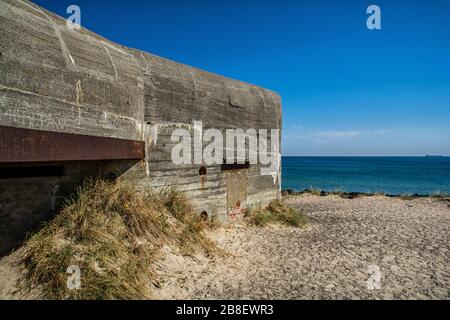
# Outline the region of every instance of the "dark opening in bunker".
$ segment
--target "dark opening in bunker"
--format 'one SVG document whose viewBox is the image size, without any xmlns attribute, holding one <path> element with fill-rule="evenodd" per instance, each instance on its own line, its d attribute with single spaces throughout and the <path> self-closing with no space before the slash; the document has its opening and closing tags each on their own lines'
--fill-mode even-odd
<svg viewBox="0 0 450 320">
<path fill-rule="evenodd" d="M 235 163 L 229 164 L 224 162 L 221 166 L 221 170 L 224 171 L 231 170 L 248 169 L 249 167 L 249 163 L 247 160 L 246 162 L 241 164 L 237 163 Z"/>
<path fill-rule="evenodd" d="M 203 221 L 207 221 L 208 219 L 208 215 L 207 211 L 202 211 L 200 216 Z"/>
<path fill-rule="evenodd" d="M 201 176 L 205 176 L 207 172 L 207 171 L 206 167 L 202 166 L 203 167 L 200 167 L 199 171 L 199 175 Z"/>
<path fill-rule="evenodd" d="M 109 182 L 115 182 L 117 180 L 117 176 L 116 174 L 112 172 L 110 172 L 106 173 L 103 177 L 103 179 Z"/>
<path fill-rule="evenodd" d="M 59 177 L 64 176 L 64 170 L 63 166 L 31 166 L 29 167 L 4 167 L 0 168 L 0 179 L 10 179 L 23 178 L 44 177 Z"/>
</svg>

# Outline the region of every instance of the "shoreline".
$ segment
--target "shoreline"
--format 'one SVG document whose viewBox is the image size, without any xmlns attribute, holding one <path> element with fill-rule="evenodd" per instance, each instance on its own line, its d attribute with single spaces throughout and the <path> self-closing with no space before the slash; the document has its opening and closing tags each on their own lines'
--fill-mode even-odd
<svg viewBox="0 0 450 320">
<path fill-rule="evenodd" d="M 376 196 L 385 196 L 391 198 L 399 198 L 405 200 L 415 199 L 422 198 L 430 198 L 446 200 L 450 201 L 450 194 L 443 193 L 429 194 L 407 194 L 409 193 L 401 194 L 392 194 L 381 192 L 362 192 L 340 191 L 326 191 L 318 189 L 305 189 L 301 191 L 296 191 L 292 189 L 288 188 L 281 191 L 283 196 L 296 196 L 306 194 L 311 194 L 322 197 L 332 195 L 337 195 L 343 198 L 348 199 L 353 199 L 358 197 L 369 196 L 367 197 Z"/>
</svg>

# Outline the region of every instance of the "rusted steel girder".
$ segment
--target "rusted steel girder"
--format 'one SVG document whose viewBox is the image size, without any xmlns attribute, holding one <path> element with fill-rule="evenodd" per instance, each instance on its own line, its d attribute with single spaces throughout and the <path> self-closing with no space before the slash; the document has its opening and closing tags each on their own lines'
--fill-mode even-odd
<svg viewBox="0 0 450 320">
<path fill-rule="evenodd" d="M 136 141 L 113 138 L 54 132 L 20 128 L 0 126 L 0 163 L 29 162 L 64 161 L 110 160 L 139 160 L 144 159 L 145 150 L 143 141 Z"/>
</svg>

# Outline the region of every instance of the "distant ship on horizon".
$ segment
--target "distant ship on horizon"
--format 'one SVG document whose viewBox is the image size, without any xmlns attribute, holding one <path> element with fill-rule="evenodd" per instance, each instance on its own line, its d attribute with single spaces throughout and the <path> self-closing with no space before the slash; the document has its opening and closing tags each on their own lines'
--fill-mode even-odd
<svg viewBox="0 0 450 320">
<path fill-rule="evenodd" d="M 444 157 L 444 155 L 427 155 L 429 154 L 425 155 L 425 157 Z"/>
</svg>

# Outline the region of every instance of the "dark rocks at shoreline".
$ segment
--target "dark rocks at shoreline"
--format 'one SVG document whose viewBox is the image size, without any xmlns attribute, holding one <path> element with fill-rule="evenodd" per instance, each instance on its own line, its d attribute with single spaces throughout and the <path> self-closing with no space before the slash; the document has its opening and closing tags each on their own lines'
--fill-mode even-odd
<svg viewBox="0 0 450 320">
<path fill-rule="evenodd" d="M 435 194 L 431 195 L 417 194 L 406 194 L 402 195 L 394 194 L 390 194 L 379 192 L 356 192 L 334 191 L 326 191 L 310 189 L 305 189 L 301 191 L 297 191 L 288 188 L 282 190 L 282 196 L 292 196 L 306 194 L 313 194 L 319 196 L 339 195 L 342 198 L 349 199 L 353 199 L 358 197 L 367 196 L 384 196 L 392 198 L 399 198 L 405 200 L 410 200 L 420 198 L 428 198 L 430 197 L 443 200 L 444 201 L 450 201 L 450 195 L 446 194 Z"/>
</svg>

